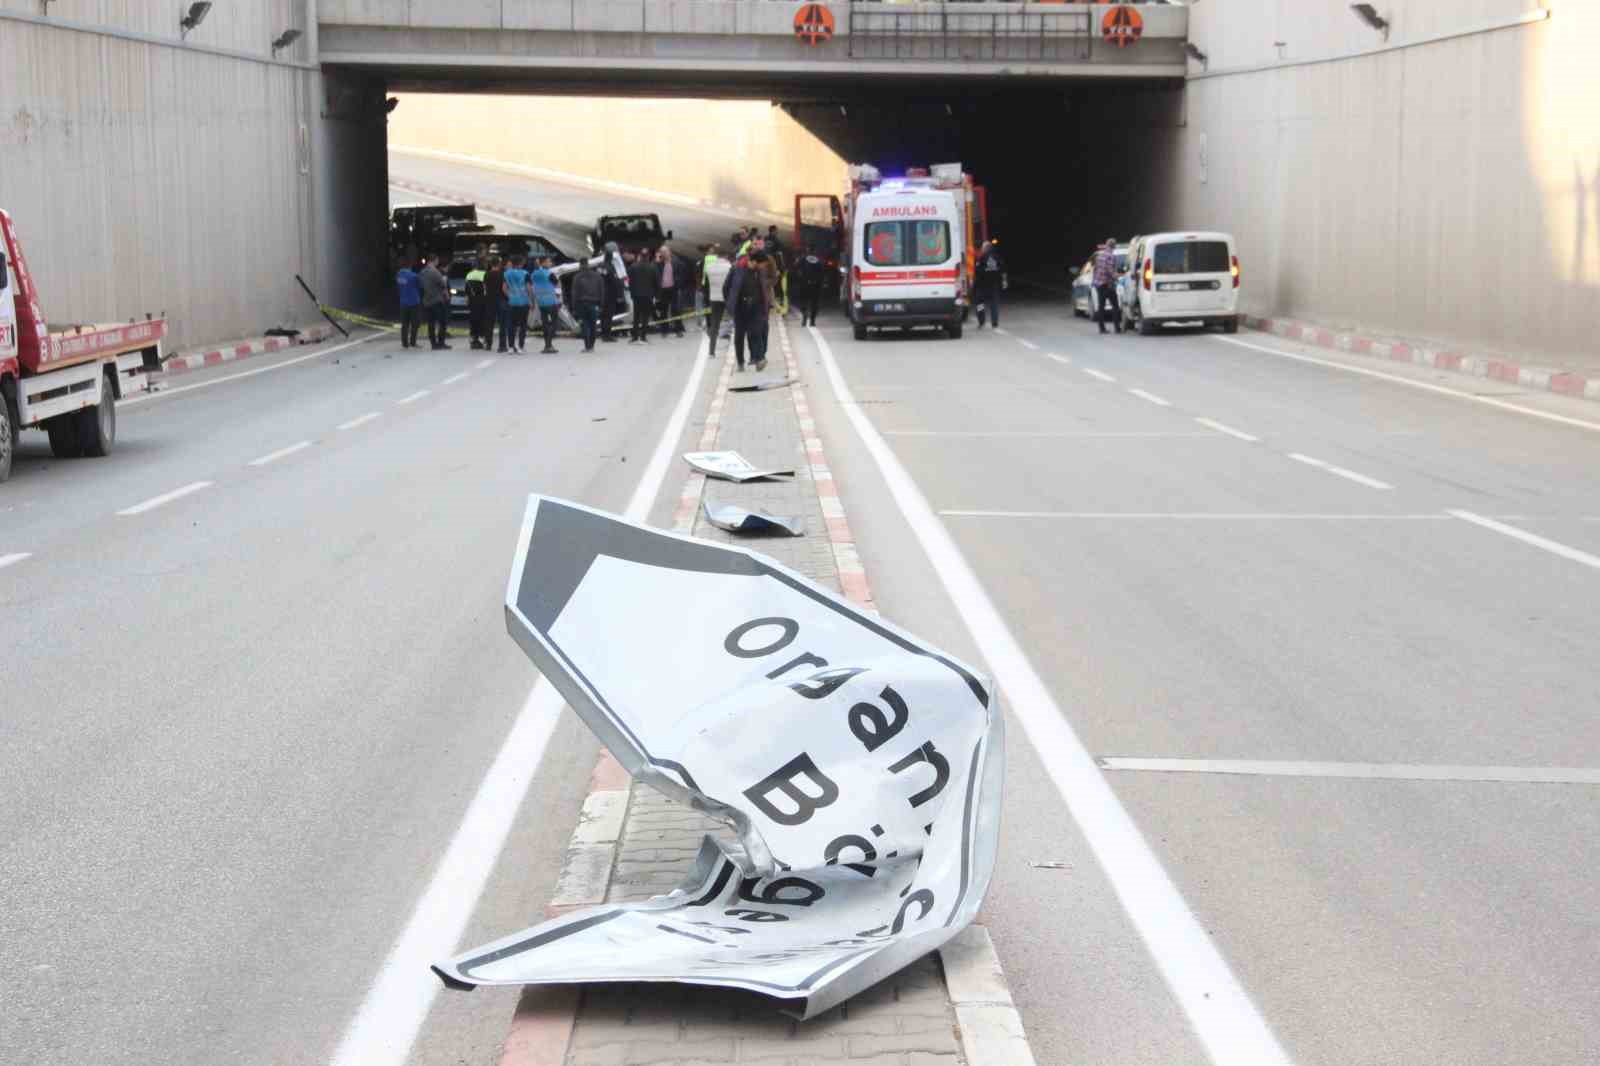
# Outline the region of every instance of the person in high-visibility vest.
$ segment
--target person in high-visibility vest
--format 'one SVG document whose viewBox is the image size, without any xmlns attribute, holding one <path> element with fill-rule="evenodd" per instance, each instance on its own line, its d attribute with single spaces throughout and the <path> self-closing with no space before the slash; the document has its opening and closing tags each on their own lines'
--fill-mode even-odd
<svg viewBox="0 0 1600 1066">
<path fill-rule="evenodd" d="M 466 290 L 469 314 L 469 326 L 472 349 L 478 350 L 490 348 L 492 340 L 492 329 L 486 323 L 487 300 L 486 295 L 486 270 L 481 258 L 474 261 L 472 269 L 466 275 Z"/>
</svg>

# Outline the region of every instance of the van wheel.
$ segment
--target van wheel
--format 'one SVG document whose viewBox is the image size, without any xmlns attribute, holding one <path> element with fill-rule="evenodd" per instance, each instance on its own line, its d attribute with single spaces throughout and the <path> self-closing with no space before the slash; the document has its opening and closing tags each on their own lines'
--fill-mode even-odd
<svg viewBox="0 0 1600 1066">
<path fill-rule="evenodd" d="M 0 393 L 0 483 L 7 481 L 11 474 L 14 453 L 18 432 L 18 417 L 12 409 L 10 398 Z"/>
<path fill-rule="evenodd" d="M 1222 324 L 1224 333 L 1229 334 L 1237 334 L 1239 327 L 1239 321 L 1237 316 L 1223 320 Z"/>
<path fill-rule="evenodd" d="M 1138 331 L 1140 335 L 1145 336 L 1153 335 L 1156 331 L 1156 323 L 1142 316 L 1138 323 Z"/>
<path fill-rule="evenodd" d="M 853 328 L 853 336 L 856 341 L 866 341 L 868 338 L 867 326 L 856 323 Z"/>
<path fill-rule="evenodd" d="M 60 459 L 70 459 L 82 457 L 83 447 L 79 431 L 78 418 L 76 413 L 53 417 L 44 423 L 54 456 Z"/>
<path fill-rule="evenodd" d="M 114 386 L 110 380 L 103 382 L 101 402 L 97 406 L 80 410 L 77 414 L 79 436 L 84 454 L 95 457 L 103 457 L 111 454 L 115 443 L 116 421 Z"/>
<path fill-rule="evenodd" d="M 961 321 L 957 320 L 947 324 L 946 329 L 947 336 L 951 339 L 958 340 L 962 338 L 963 334 L 963 326 Z"/>
</svg>

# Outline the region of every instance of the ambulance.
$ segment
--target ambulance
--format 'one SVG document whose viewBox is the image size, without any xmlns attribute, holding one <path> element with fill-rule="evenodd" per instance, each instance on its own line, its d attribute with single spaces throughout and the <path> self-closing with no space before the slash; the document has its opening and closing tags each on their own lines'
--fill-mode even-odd
<svg viewBox="0 0 1600 1066">
<path fill-rule="evenodd" d="M 872 329 L 932 326 L 952 338 L 960 338 L 972 291 L 976 241 L 982 232 L 981 193 L 957 163 L 907 171 L 905 178 L 884 178 L 873 166 L 852 165 L 846 210 L 846 303 L 856 339 L 866 341 Z"/>
</svg>

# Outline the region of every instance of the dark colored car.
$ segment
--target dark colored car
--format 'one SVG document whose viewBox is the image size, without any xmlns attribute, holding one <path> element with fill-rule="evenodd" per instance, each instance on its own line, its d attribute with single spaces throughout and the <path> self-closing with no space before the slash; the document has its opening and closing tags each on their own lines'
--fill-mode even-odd
<svg viewBox="0 0 1600 1066">
<path fill-rule="evenodd" d="M 521 254 L 533 261 L 549 256 L 557 267 L 572 262 L 574 258 L 562 251 L 546 238 L 536 234 L 481 233 L 458 234 L 446 272 L 449 285 L 452 315 L 466 315 L 468 311 L 466 277 L 476 258 L 497 255 L 504 259 Z M 564 287 L 570 283 L 570 276 L 563 279 Z"/>
<path fill-rule="evenodd" d="M 659 215 L 653 214 L 602 216 L 588 236 L 590 251 L 597 253 L 609 242 L 615 242 L 622 252 L 646 252 L 653 253 L 664 243 L 673 239 L 672 231 L 663 231 Z"/>
</svg>

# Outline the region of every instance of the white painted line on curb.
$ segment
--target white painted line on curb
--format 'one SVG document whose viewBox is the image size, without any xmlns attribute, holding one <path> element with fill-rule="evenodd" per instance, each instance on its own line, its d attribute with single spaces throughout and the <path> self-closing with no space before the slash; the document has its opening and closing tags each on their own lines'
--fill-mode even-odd
<svg viewBox="0 0 1600 1066">
<path fill-rule="evenodd" d="M 1463 510 L 1452 510 L 1447 513 L 1454 517 L 1513 538 L 1561 557 L 1600 570 L 1600 557 L 1483 516 Z"/>
<path fill-rule="evenodd" d="M 267 454 L 251 461 L 247 465 L 253 467 L 262 467 L 312 446 L 313 441 L 305 440 Z"/>
<path fill-rule="evenodd" d="M 13 554 L 0 555 L 0 569 L 8 567 L 31 557 L 32 553 L 11 553 Z"/>
<path fill-rule="evenodd" d="M 1388 521 L 1397 520 L 1420 521 L 1443 521 L 1449 519 L 1449 515 L 1437 513 L 1405 514 L 1273 513 L 1153 512 L 1053 512 L 1031 511 L 965 510 L 940 510 L 939 515 L 957 517 L 1067 519 L 1204 520 L 1247 521 L 1267 520 L 1276 521 Z"/>
<path fill-rule="evenodd" d="M 161 495 L 147 500 L 133 506 L 117 512 L 118 516 L 133 516 L 145 513 L 161 506 L 210 487 L 215 483 L 211 481 L 198 481 Z"/>
<path fill-rule="evenodd" d="M 265 366 L 192 384 L 169 388 L 163 388 L 156 392 L 141 394 L 116 401 L 118 408 L 178 395 L 283 369 L 313 359 L 332 354 L 387 335 L 390 331 L 380 331 L 338 345 Z"/>
<path fill-rule="evenodd" d="M 896 456 L 854 400 L 824 334 L 810 330 L 837 400 L 883 477 L 894 500 L 963 617 L 1035 750 L 1049 755 L 1043 762 L 1130 918 L 1211 1059 L 1218 1064 L 1248 1063 L 1252 1066 L 1282 1066 L 1290 1060 L 1213 941 L 1189 907 L 1076 733 L 950 534 Z"/>
<path fill-rule="evenodd" d="M 413 403 L 430 395 L 431 390 L 427 389 L 422 389 L 396 401 L 396 405 L 401 406 Z"/>
<path fill-rule="evenodd" d="M 1170 402 L 1163 398 L 1143 390 L 1134 388 L 1127 390 L 1133 395 L 1138 397 L 1158 406 L 1167 407 L 1171 406 Z"/>
<path fill-rule="evenodd" d="M 1600 422 L 1593 422 L 1527 407 L 1490 397 L 1480 396 L 1443 386 L 1307 355 L 1279 350 L 1223 336 L 1210 335 L 1210 339 L 1291 360 L 1369 377 L 1452 397 L 1587 430 L 1600 432 Z"/>
<path fill-rule="evenodd" d="M 445 379 L 441 382 L 441 386 L 448 386 L 459 382 L 465 379 L 470 375 L 471 371 L 464 371 Z"/>
<path fill-rule="evenodd" d="M 1196 417 L 1196 422 L 1218 432 L 1249 442 L 1259 442 L 1260 438 L 1228 426 L 1222 423 L 1203 417 Z"/>
<path fill-rule="evenodd" d="M 1535 767 L 1422 765 L 1294 761 L 1102 757 L 1099 762 L 1107 770 L 1243 775 L 1367 779 L 1573 784 L 1600 785 L 1600 769 Z"/>
<path fill-rule="evenodd" d="M 475 369 L 481 370 L 486 369 L 493 365 L 497 361 L 493 358 L 486 358 L 481 360 L 475 365 Z"/>
<path fill-rule="evenodd" d="M 345 431 L 357 428 L 381 417 L 381 412 L 370 412 L 341 424 L 336 427 L 338 431 Z"/>
<path fill-rule="evenodd" d="M 1109 383 L 1116 383 L 1116 377 L 1093 368 L 1083 368 L 1084 373 L 1098 380 Z"/>
<path fill-rule="evenodd" d="M 331 1066 L 403 1066 L 441 985 L 429 966 L 454 952 L 476 907 L 538 768 L 564 705 L 559 693 L 542 677 L 535 684 L 424 890 L 331 1060 Z M 685 385 L 623 515 L 631 521 L 644 521 L 659 491 L 685 427 L 708 362 L 703 341 Z"/>
<path fill-rule="evenodd" d="M 1289 453 L 1289 458 L 1373 489 L 1382 490 L 1392 490 L 1393 486 L 1387 483 L 1313 457 L 1298 453 Z"/>
</svg>

